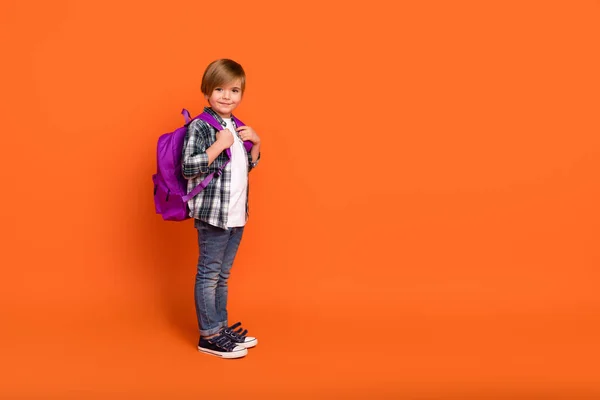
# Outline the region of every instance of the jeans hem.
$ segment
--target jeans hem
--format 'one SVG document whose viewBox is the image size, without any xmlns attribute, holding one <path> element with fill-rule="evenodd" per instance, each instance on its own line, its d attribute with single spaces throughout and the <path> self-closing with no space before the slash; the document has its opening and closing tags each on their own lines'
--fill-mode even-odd
<svg viewBox="0 0 600 400">
<path fill-rule="evenodd" d="M 224 328 L 228 327 L 227 322 L 227 321 L 223 322 L 219 322 L 217 327 L 209 329 L 204 330 L 200 329 L 200 335 L 204 337 L 212 335 L 217 333 L 223 329 Z"/>
<path fill-rule="evenodd" d="M 220 326 L 217 327 L 205 330 L 200 330 L 200 335 L 203 336 L 203 337 L 212 335 L 217 333 L 223 328 Z"/>
</svg>

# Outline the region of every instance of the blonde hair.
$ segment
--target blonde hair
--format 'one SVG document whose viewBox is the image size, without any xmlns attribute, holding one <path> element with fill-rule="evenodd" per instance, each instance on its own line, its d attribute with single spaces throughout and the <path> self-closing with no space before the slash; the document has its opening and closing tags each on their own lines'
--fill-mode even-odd
<svg viewBox="0 0 600 400">
<path fill-rule="evenodd" d="M 245 87 L 245 80 L 246 78 L 244 70 L 240 64 L 230 59 L 220 59 L 215 61 L 214 61 L 208 65 L 203 75 L 201 86 L 201 90 L 204 95 L 210 96 L 215 88 L 239 79 L 241 80 L 241 92 L 244 93 Z"/>
</svg>

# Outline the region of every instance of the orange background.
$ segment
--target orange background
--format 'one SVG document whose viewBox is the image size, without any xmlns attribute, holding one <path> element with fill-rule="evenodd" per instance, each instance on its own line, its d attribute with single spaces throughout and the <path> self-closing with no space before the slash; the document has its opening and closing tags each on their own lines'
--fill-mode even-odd
<svg viewBox="0 0 600 400">
<path fill-rule="evenodd" d="M 459 1 L 281 2 L 3 1 L 0 9 L 2 154 L 1 158 L 2 274 L 0 297 L 0 398 L 105 399 L 289 398 L 546 399 L 600 398 L 600 250 L 598 246 L 599 211 L 600 1 Z M 209 61 L 226 56 L 243 64 L 248 76 L 247 92 L 237 115 L 256 130 L 263 140 L 261 166 L 251 174 L 251 216 L 230 281 L 230 320 L 241 320 L 261 342 L 243 360 L 227 361 L 198 354 L 193 288 L 197 250 L 193 224 L 164 222 L 154 212 L 151 181 L 157 136 L 182 124 L 181 107 L 199 113 L 204 105 L 199 89 L 202 73 Z"/>
</svg>

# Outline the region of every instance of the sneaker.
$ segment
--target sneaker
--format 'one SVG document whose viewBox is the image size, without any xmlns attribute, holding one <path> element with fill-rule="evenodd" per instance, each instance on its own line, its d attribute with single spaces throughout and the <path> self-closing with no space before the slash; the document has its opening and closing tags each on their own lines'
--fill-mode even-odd
<svg viewBox="0 0 600 400">
<path fill-rule="evenodd" d="M 235 343 L 227 336 L 222 333 L 209 339 L 201 337 L 198 344 L 198 351 L 224 358 L 231 359 L 244 357 L 248 352 L 246 348 Z"/>
<path fill-rule="evenodd" d="M 258 342 L 256 338 L 247 336 L 246 335 L 248 331 L 242 328 L 241 327 L 241 322 L 238 322 L 233 325 L 222 330 L 221 334 L 229 338 L 232 342 L 245 348 L 250 348 L 256 346 Z M 235 329 L 239 327 L 239 329 Z"/>
</svg>

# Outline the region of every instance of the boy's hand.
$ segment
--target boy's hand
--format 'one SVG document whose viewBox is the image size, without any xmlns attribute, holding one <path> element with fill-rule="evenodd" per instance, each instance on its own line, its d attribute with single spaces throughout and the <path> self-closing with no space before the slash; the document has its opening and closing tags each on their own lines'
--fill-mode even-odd
<svg viewBox="0 0 600 400">
<path fill-rule="evenodd" d="M 216 133 L 216 138 L 219 145 L 223 150 L 228 148 L 232 146 L 234 142 L 234 139 L 233 134 L 229 129 L 225 129 Z"/>
<path fill-rule="evenodd" d="M 259 144 L 260 142 L 260 138 L 252 128 L 248 126 L 243 126 L 236 129 L 240 137 L 243 141 L 249 141 L 253 143 L 254 144 Z"/>
</svg>

